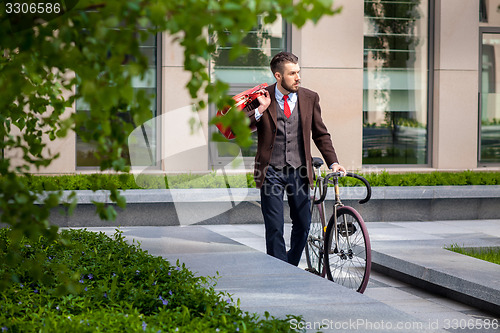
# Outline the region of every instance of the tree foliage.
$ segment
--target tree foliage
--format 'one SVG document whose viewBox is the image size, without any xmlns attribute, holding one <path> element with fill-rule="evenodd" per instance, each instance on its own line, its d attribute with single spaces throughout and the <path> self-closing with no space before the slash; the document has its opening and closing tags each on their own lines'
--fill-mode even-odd
<svg viewBox="0 0 500 333">
<path fill-rule="evenodd" d="M 35 18 L 20 14 L 8 13 L 0 6 L 0 147 L 2 154 L 0 161 L 0 202 L 1 222 L 11 228 L 10 239 L 20 246 L 2 258 L 0 265 L 31 265 L 33 276 L 41 276 L 35 259 L 23 256 L 20 243 L 22 236 L 35 240 L 42 235 L 51 239 L 58 239 L 57 228 L 49 223 L 50 210 L 60 205 L 61 193 L 55 192 L 43 197 L 40 192 L 28 190 L 17 177 L 49 165 L 59 155 L 46 148 L 51 140 L 65 137 L 73 130 L 85 141 L 96 143 L 101 170 L 111 169 L 118 172 L 128 172 L 128 167 L 122 153 L 131 130 L 151 117 L 148 96 L 132 89 L 132 79 L 145 76 L 148 65 L 146 57 L 140 52 L 139 43 L 155 33 L 165 32 L 173 36 L 184 49 L 184 68 L 192 74 L 186 87 L 199 108 L 204 108 L 209 102 L 221 107 L 231 102 L 227 95 L 227 84 L 219 81 L 211 82 L 206 68 L 211 55 L 216 49 L 211 33 L 217 35 L 217 43 L 233 45 L 231 56 L 235 58 L 247 52 L 240 42 L 255 23 L 258 15 L 263 17 L 265 23 L 272 23 L 280 15 L 288 22 L 300 27 L 308 21 L 316 22 L 322 16 L 340 11 L 332 7 L 332 0 L 126 0 L 81 0 L 73 3 L 74 7 L 45 23 L 24 24 L 23 30 L 14 24 Z M 241 114 L 236 112 L 229 117 L 240 144 L 249 144 L 250 133 Z M 89 107 L 90 112 L 72 112 L 76 100 L 84 101 Z M 102 205 L 99 212 L 102 218 L 111 218 L 115 215 L 110 208 Z M 120 205 L 125 205 L 115 188 L 111 189 L 112 197 Z M 4 276 L 3 284 L 16 280 L 16 276 Z M 132 123 L 122 120 L 125 114 L 132 118 Z"/>
</svg>

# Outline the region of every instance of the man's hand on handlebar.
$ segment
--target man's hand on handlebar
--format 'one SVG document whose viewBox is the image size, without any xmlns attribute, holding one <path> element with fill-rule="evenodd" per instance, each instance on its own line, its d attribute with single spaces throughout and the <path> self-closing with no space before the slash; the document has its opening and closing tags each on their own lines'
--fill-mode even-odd
<svg viewBox="0 0 500 333">
<path fill-rule="evenodd" d="M 347 172 L 346 170 L 342 165 L 338 164 L 333 164 L 332 169 L 333 172 L 340 172 L 344 174 L 344 176 Z"/>
</svg>

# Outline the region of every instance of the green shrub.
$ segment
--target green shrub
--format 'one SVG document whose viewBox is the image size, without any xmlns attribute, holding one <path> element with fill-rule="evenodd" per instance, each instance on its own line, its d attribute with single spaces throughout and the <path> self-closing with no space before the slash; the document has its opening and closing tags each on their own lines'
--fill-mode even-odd
<svg viewBox="0 0 500 333">
<path fill-rule="evenodd" d="M 97 234 L 84 230 L 63 230 L 62 235 L 69 245 L 47 241 L 42 238 L 35 242 L 23 242 L 23 257 L 37 257 L 41 265 L 42 282 L 34 283 L 28 276 L 29 267 L 20 266 L 12 269 L 6 263 L 5 253 L 10 244 L 6 236 L 8 229 L 0 229 L 0 274 L 15 273 L 17 281 L 12 283 L 0 293 L 0 330 L 10 332 L 93 332 L 97 331 L 126 332 L 204 332 L 208 331 L 235 332 L 294 332 L 290 327 L 289 319 L 298 317 L 290 316 L 286 319 L 278 319 L 268 316 L 262 319 L 255 314 L 243 312 L 228 294 L 214 291 L 215 279 L 196 276 L 183 265 L 173 265 L 159 257 L 152 256 L 135 245 L 128 245 L 118 230 L 112 239 L 101 233 Z M 63 280 L 73 277 L 58 275 L 58 269 L 63 263 L 73 270 L 75 282 L 73 293 L 62 295 L 58 287 Z"/>
<path fill-rule="evenodd" d="M 370 182 L 371 186 L 443 186 L 466 185 L 500 185 L 500 172 L 475 172 L 471 171 L 455 172 L 442 172 L 436 171 L 428 173 L 405 173 L 401 174 L 397 173 L 389 173 L 385 171 L 379 173 L 361 174 Z"/>
<path fill-rule="evenodd" d="M 255 188 L 255 183 L 252 173 L 237 175 L 196 174 L 160 175 L 140 175 L 137 179 L 131 174 L 114 175 L 106 174 L 87 174 L 52 176 L 43 176 L 33 175 L 21 178 L 25 185 L 32 190 L 43 190 L 47 191 L 60 190 L 95 190 L 116 188 L 124 190 L 129 189 L 202 188 L 224 188 L 228 186 L 246 188 Z M 453 172 L 442 172 L 436 171 L 428 173 L 390 173 L 386 171 L 376 173 L 361 174 L 370 182 L 371 186 L 426 186 L 457 185 L 500 185 L 500 172 L 477 172 L 473 171 Z M 340 182 L 341 186 L 353 186 L 359 182 L 350 179 L 342 179 Z"/>
</svg>

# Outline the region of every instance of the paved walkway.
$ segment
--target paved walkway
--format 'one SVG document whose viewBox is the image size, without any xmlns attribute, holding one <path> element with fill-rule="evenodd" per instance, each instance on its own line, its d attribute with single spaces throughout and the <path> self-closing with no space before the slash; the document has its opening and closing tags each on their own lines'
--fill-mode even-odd
<svg viewBox="0 0 500 333">
<path fill-rule="evenodd" d="M 303 270 L 306 265 L 304 259 L 298 268 L 265 255 L 264 227 L 260 224 L 189 226 L 181 227 L 122 227 L 125 237 L 141 241 L 141 247 L 172 262 L 179 260 L 199 275 L 219 276 L 216 288 L 233 294 L 234 299 L 240 299 L 242 310 L 263 314 L 267 310 L 272 316 L 283 317 L 288 314 L 303 315 L 304 323 L 290 322 L 294 327 L 305 327 L 314 332 L 322 326 L 321 331 L 329 332 L 500 332 L 500 316 L 489 314 L 476 308 L 481 305 L 491 311 L 498 311 L 496 303 L 500 297 L 500 266 L 453 253 L 442 248 L 447 245 L 455 244 L 466 246 L 500 246 L 500 220 L 477 220 L 468 221 L 368 223 L 374 261 L 380 269 L 408 280 L 420 281 L 425 280 L 431 281 L 420 289 L 377 272 L 373 272 L 366 292 L 362 295 L 337 285 Z M 460 298 L 473 306 L 451 300 L 447 297 L 437 296 L 433 291 L 437 291 Z M 478 304 L 469 294 L 477 294 L 489 302 Z M 102 230 L 110 234 L 114 233 L 114 228 L 89 228 L 89 230 Z M 290 226 L 286 224 L 286 234 L 290 233 Z"/>
</svg>

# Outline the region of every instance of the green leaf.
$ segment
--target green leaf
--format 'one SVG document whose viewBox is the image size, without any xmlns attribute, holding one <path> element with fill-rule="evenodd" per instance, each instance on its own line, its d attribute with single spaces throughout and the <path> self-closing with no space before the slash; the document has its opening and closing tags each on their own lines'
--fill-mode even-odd
<svg viewBox="0 0 500 333">
<path fill-rule="evenodd" d="M 49 233 L 57 234 L 49 226 L 50 209 L 58 205 L 57 195 L 49 196 L 43 204 L 35 204 L 36 196 L 30 194 L 16 176 L 49 166 L 60 154 L 47 149 L 47 140 L 63 139 L 76 132 L 82 141 L 97 144 L 101 170 L 111 169 L 126 173 L 130 169 L 122 155 L 131 129 L 152 118 L 150 96 L 132 86 L 149 70 L 147 59 L 139 45 L 149 34 L 163 33 L 172 36 L 184 51 L 183 69 L 190 75 L 186 87 L 195 104 L 202 108 L 213 102 L 219 109 L 229 105 L 228 84 L 218 81 L 213 82 L 207 70 L 216 47 L 215 41 L 207 37 L 217 35 L 219 45 L 224 47 L 232 46 L 231 58 L 248 55 L 248 50 L 242 41 L 259 16 L 267 23 L 275 22 L 279 14 L 286 20 L 300 26 L 311 20 L 315 22 L 322 16 L 332 14 L 332 2 L 327 0 L 291 1 L 287 0 L 259 1 L 226 0 L 132 1 L 97 1 L 84 0 L 76 2 L 76 7 L 51 21 L 32 29 L 14 32 L 8 20 L 0 21 L 0 43 L 2 50 L 0 61 L 0 149 L 18 154 L 15 160 L 7 154 L 0 161 L 0 172 L 2 179 L 0 202 L 3 223 L 13 228 L 8 239 L 16 244 L 7 255 L 12 263 L 19 263 L 22 256 L 19 245 L 23 236 L 30 238 Z M 243 113 L 236 112 L 223 120 L 237 135 L 236 144 L 244 148 L 252 143 L 247 120 Z M 98 215 L 104 219 L 116 219 L 116 213 L 112 205 L 95 202 Z M 39 262 L 27 257 L 25 264 L 34 268 L 26 273 L 39 277 L 45 276 Z M 56 188 L 60 185 L 37 179 L 39 190 Z M 66 116 L 75 103 L 89 112 L 79 112 Z M 115 195 L 116 206 L 124 208 L 126 203 L 122 196 Z M 100 187 L 94 181 L 79 185 L 89 188 Z M 165 187 L 165 181 L 152 180 L 156 187 Z M 76 204 L 73 196 L 67 207 L 71 212 Z M 60 282 L 69 289 L 74 288 L 69 280 Z M 133 126 L 122 120 L 125 116 L 134 121 Z M 54 291 L 61 292 L 64 288 L 54 287 Z"/>
</svg>

